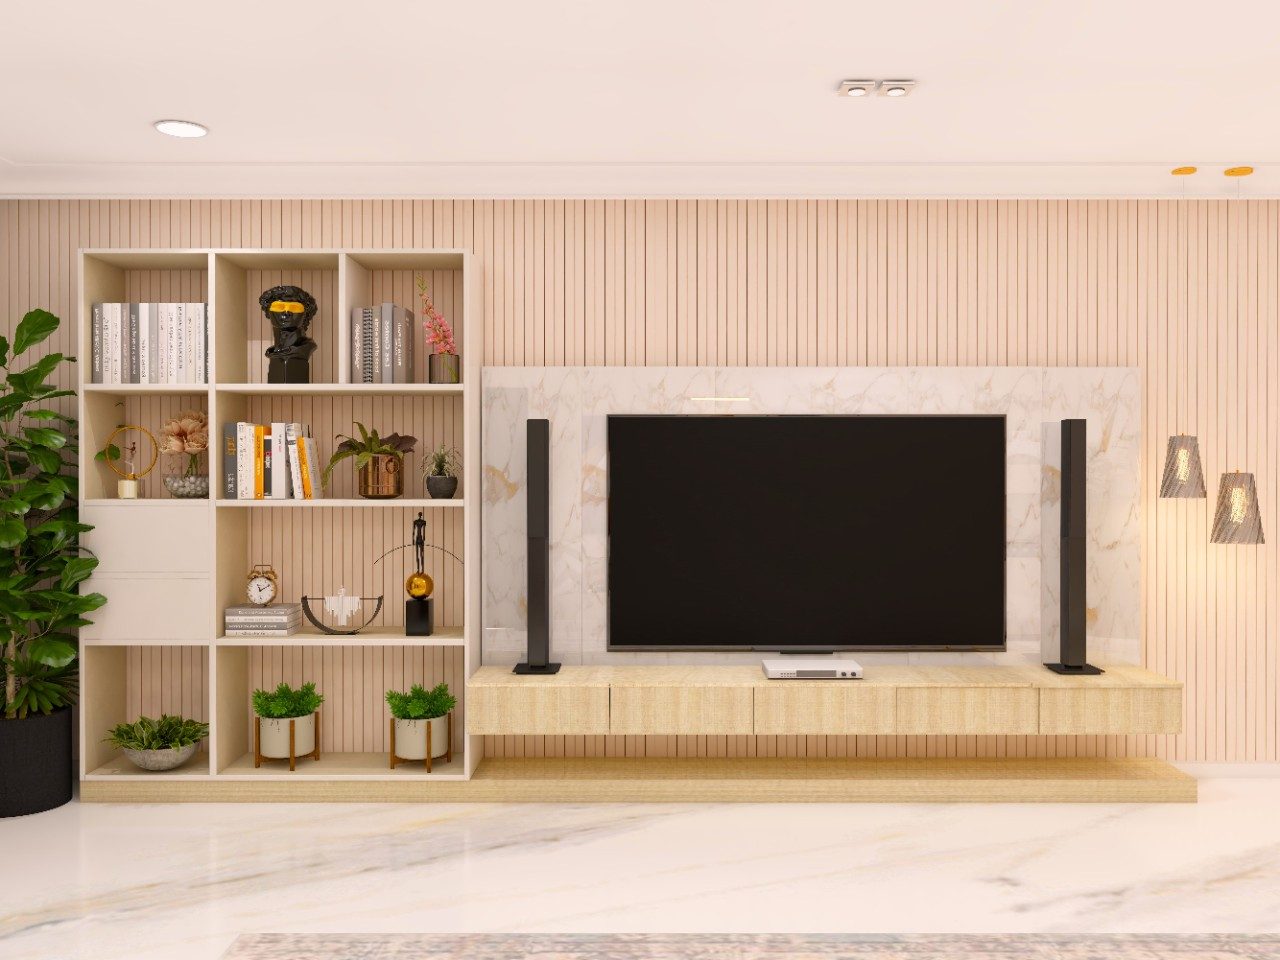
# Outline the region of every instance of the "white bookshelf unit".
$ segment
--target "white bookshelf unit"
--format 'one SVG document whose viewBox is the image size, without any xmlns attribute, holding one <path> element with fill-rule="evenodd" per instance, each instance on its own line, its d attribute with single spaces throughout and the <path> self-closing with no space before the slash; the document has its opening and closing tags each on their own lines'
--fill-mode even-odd
<svg viewBox="0 0 1280 960">
<path fill-rule="evenodd" d="M 466 250 L 86 249 L 79 252 L 80 517 L 95 528 L 82 541 L 101 561 L 88 586 L 109 598 L 81 634 L 80 774 L 84 799 L 117 799 L 123 786 L 133 799 L 217 799 L 231 785 L 237 799 L 306 799 L 374 796 L 381 781 L 405 784 L 468 780 L 480 760 L 480 738 L 467 735 L 465 687 L 480 662 L 480 379 L 483 337 L 473 256 Z M 336 467 L 328 498 L 313 500 L 238 500 L 221 498 L 221 424 L 236 420 L 309 422 L 326 459 L 338 433 L 351 433 L 353 421 L 419 438 L 406 462 L 405 495 L 397 500 L 360 500 L 349 464 Z M 159 300 L 208 302 L 209 384 L 155 385 L 90 383 L 92 304 Z M 210 424 L 210 499 L 174 500 L 163 487 L 164 456 L 140 486 L 139 500 L 118 500 L 112 471 L 94 458 L 118 424 L 140 424 L 158 435 L 161 422 L 181 409 L 205 411 Z M 280 575 L 284 602 L 337 591 L 385 597 L 382 615 L 359 636 L 330 636 L 310 629 L 286 638 L 224 637 L 223 608 L 244 601 L 245 574 L 256 563 L 270 563 Z M 294 773 L 275 761 L 252 766 L 250 692 L 281 681 L 315 681 L 327 700 L 321 710 L 321 760 L 300 760 Z M 385 690 L 444 681 L 457 696 L 452 764 L 388 766 Z M 415 319 L 415 384 L 364 384 L 349 382 L 350 309 L 386 300 L 411 308 Z M 283 282 L 304 287 L 319 303 L 309 334 L 317 343 L 309 385 L 266 384 L 270 327 L 255 303 L 260 291 Z M 112 724 L 162 712 L 178 712 L 209 722 L 211 735 L 199 754 L 176 771 L 158 774 L 135 769 L 103 737 Z M 420 510 L 428 523 L 427 540 L 461 556 L 463 566 L 439 551 L 428 550 L 427 569 L 436 582 L 435 634 L 408 638 L 403 627 L 403 579 L 413 563 L 411 549 L 374 561 L 387 550 L 409 542 L 411 522 Z M 426 384 L 426 352 L 414 279 L 425 275 L 437 306 L 455 328 L 463 365 L 460 385 Z M 423 457 L 442 441 L 460 450 L 462 469 L 457 497 L 448 501 L 428 499 L 418 470 Z M 173 795 L 175 784 L 195 793 Z"/>
</svg>

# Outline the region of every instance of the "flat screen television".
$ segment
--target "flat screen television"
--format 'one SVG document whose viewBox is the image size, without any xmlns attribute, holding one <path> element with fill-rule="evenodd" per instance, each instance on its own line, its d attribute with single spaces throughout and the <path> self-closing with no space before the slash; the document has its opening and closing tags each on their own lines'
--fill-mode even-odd
<svg viewBox="0 0 1280 960">
<path fill-rule="evenodd" d="M 1005 418 L 1001 416 L 616 416 L 608 417 L 608 649 L 615 651 L 664 650 L 852 651 L 857 650 L 1000 650 L 1005 648 L 1006 520 Z"/>
</svg>

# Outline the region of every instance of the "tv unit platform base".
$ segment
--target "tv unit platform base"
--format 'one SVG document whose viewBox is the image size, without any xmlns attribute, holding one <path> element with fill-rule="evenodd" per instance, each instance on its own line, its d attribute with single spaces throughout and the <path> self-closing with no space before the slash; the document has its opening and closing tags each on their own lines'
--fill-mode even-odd
<svg viewBox="0 0 1280 960">
<path fill-rule="evenodd" d="M 825 759 L 761 758 L 529 758 L 483 760 L 469 780 L 437 781 L 245 780 L 207 779 L 200 781 L 147 780 L 95 781 L 81 783 L 81 800 L 90 802 L 564 802 L 1143 802 L 1196 802 L 1196 780 L 1161 760 L 1146 758 L 989 758 Z"/>
</svg>

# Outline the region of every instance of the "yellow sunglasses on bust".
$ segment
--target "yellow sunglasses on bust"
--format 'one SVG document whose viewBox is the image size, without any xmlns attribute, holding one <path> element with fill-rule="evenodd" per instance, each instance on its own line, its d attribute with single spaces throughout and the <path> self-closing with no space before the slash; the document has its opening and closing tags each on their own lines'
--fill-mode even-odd
<svg viewBox="0 0 1280 960">
<path fill-rule="evenodd" d="M 275 301 L 270 304 L 269 311 L 273 312 L 303 313 L 306 309 L 303 304 L 295 301 Z"/>
</svg>

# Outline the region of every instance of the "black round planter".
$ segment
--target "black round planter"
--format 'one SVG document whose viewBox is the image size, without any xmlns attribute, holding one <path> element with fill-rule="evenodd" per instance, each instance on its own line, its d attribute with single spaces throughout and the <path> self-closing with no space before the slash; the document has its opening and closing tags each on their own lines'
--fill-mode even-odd
<svg viewBox="0 0 1280 960">
<path fill-rule="evenodd" d="M 450 499 L 455 495 L 458 485 L 458 477 L 432 476 L 426 478 L 427 491 L 430 497 L 436 499 Z"/>
<path fill-rule="evenodd" d="M 40 812 L 60 806 L 71 800 L 73 783 L 72 760 L 72 710 L 65 708 L 48 715 L 33 715 L 21 720 L 0 719 L 0 817 L 12 817 Z"/>
</svg>

